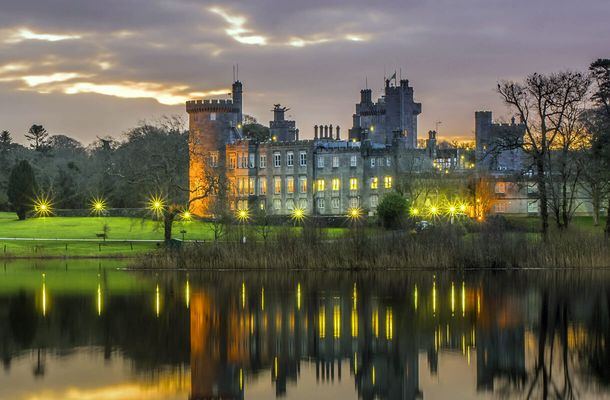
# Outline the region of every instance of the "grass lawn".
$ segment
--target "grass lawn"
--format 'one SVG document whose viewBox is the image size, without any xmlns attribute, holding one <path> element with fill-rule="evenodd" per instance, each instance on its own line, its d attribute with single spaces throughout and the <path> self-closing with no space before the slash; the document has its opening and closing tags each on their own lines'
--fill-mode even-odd
<svg viewBox="0 0 610 400">
<path fill-rule="evenodd" d="M 148 240 L 163 241 L 163 224 L 148 219 L 121 217 L 58 217 L 36 218 L 19 221 L 14 213 L 0 212 L 0 238 L 31 238 L 60 239 L 56 241 L 24 241 L 0 240 L 0 257 L 42 257 L 46 256 L 63 257 L 96 257 L 119 256 L 135 256 L 155 249 L 158 245 L 153 242 L 131 242 L 135 240 Z M 182 239 L 183 235 L 180 231 L 186 231 L 183 237 L 187 240 L 213 240 L 213 232 L 209 223 L 201 221 L 175 221 L 173 228 L 173 238 Z M 103 224 L 109 225 L 108 237 L 110 241 L 105 243 L 95 236 L 103 231 Z M 327 234 L 331 237 L 336 237 L 345 232 L 345 228 L 327 228 Z M 255 230 L 248 226 L 248 236 L 256 235 Z M 69 239 L 88 239 L 93 241 L 78 242 Z M 232 229 L 240 229 L 237 225 Z M 300 228 L 289 227 L 294 230 Z"/>
</svg>

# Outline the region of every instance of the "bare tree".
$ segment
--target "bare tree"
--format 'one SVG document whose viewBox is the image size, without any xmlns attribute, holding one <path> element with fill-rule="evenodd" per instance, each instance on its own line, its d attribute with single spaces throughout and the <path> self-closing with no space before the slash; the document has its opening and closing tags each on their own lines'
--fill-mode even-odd
<svg viewBox="0 0 610 400">
<path fill-rule="evenodd" d="M 504 137 L 495 145 L 501 149 L 522 149 L 531 159 L 538 192 L 538 198 L 540 203 L 541 229 L 542 235 L 546 240 L 549 224 L 548 161 L 549 153 L 555 144 L 556 137 L 565 126 L 567 113 L 574 104 L 582 102 L 588 85 L 588 78 L 581 73 L 568 71 L 547 75 L 535 73 L 529 76 L 521 83 L 510 81 L 504 81 L 498 84 L 497 90 L 503 100 L 515 113 L 520 119 L 524 126 L 525 132 L 523 136 Z"/>
</svg>

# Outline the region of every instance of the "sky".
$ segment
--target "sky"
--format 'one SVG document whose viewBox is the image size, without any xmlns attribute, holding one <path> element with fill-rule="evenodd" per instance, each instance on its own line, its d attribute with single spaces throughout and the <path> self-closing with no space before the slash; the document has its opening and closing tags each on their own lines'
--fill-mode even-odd
<svg viewBox="0 0 610 400">
<path fill-rule="evenodd" d="M 313 124 L 340 125 L 346 133 L 360 92 L 367 80 L 375 98 L 381 94 L 384 75 L 402 74 L 414 88 L 416 101 L 423 103 L 419 122 L 419 137 L 438 126 L 440 138 L 473 136 L 475 110 L 493 110 L 495 118 L 509 120 L 510 114 L 495 91 L 498 80 L 519 80 L 533 72 L 550 72 L 567 69 L 585 70 L 593 59 L 610 57 L 610 1 L 606 0 L 352 0 L 250 0 L 246 1 L 154 0 L 102 0 L 90 1 L 54 0 L 0 0 L 0 130 L 9 130 L 16 141 L 24 142 L 24 134 L 33 123 L 44 125 L 50 133 L 70 135 L 87 144 L 99 136 L 118 136 L 141 121 L 154 121 L 165 115 L 186 115 L 184 101 L 196 98 L 225 98 L 230 89 L 234 65 L 239 63 L 239 78 L 244 84 L 244 111 L 266 125 L 272 117 L 272 104 L 279 103 L 290 108 L 288 116 L 296 120 L 303 138 L 313 137 Z"/>
</svg>

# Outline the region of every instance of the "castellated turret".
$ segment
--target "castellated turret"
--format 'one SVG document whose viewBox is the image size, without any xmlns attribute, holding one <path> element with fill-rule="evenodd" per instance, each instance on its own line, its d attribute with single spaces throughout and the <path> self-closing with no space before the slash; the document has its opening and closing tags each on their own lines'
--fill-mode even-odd
<svg viewBox="0 0 610 400">
<path fill-rule="evenodd" d="M 205 168 L 224 168 L 226 161 L 225 146 L 242 138 L 241 128 L 242 118 L 242 82 L 236 81 L 233 86 L 232 100 L 195 100 L 186 102 L 186 110 L 189 115 L 189 151 L 190 155 L 189 176 L 190 200 L 201 195 L 201 191 L 206 189 L 207 183 L 203 181 L 208 174 L 204 173 Z M 191 205 L 191 212 L 200 216 L 209 214 L 207 210 L 209 205 L 208 199 L 195 201 Z"/>
</svg>

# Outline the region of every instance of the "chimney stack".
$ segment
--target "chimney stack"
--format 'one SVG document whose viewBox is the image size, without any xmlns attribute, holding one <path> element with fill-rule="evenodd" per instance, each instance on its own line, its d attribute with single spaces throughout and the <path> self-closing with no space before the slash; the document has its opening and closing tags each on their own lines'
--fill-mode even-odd
<svg viewBox="0 0 610 400">
<path fill-rule="evenodd" d="M 317 140 L 318 138 L 318 125 L 315 125 L 314 128 L 314 139 Z"/>
<path fill-rule="evenodd" d="M 339 141 L 340 139 L 340 126 L 337 126 L 336 129 L 336 140 Z"/>
</svg>

